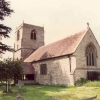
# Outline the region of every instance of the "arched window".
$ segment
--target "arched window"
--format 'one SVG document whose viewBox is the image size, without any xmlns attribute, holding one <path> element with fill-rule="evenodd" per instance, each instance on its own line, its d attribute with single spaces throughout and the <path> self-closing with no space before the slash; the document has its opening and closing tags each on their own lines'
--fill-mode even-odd
<svg viewBox="0 0 100 100">
<path fill-rule="evenodd" d="M 36 40 L 36 34 L 35 30 L 32 30 L 31 33 L 31 37 L 29 38 Z"/>
<path fill-rule="evenodd" d="M 18 33 L 20 33 L 18 29 L 17 36 L 17 42 L 19 40 L 20 36 L 20 34 Z"/>
<path fill-rule="evenodd" d="M 31 32 L 31 37 L 29 38 L 33 39 L 33 32 Z"/>
<path fill-rule="evenodd" d="M 96 50 L 95 46 L 91 43 L 86 47 L 86 60 L 87 66 L 96 66 Z"/>
</svg>

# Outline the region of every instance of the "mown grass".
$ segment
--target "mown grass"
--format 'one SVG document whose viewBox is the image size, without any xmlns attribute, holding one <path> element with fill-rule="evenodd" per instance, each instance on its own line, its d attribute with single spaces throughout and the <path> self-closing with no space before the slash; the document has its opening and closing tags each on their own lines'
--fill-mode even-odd
<svg viewBox="0 0 100 100">
<path fill-rule="evenodd" d="M 100 87 L 100 81 L 92 81 L 94 82 L 89 81 L 85 84 L 84 85 L 84 86 L 91 87 Z"/>
<path fill-rule="evenodd" d="M 89 82 L 80 87 L 68 87 L 56 86 L 52 86 L 36 85 L 27 85 L 23 86 L 21 92 L 22 92 L 21 95 L 23 96 L 24 100 L 50 100 L 50 96 L 52 96 L 54 98 L 59 98 L 61 100 L 78 100 L 79 98 L 83 98 L 90 97 L 96 95 L 97 95 L 97 99 L 94 100 L 100 100 L 100 82 L 96 82 L 96 81 L 94 82 Z M 0 87 L 0 100 L 15 100 L 16 97 L 18 93 L 17 94 L 18 88 L 17 86 L 13 86 L 12 89 L 13 92 L 9 93 L 3 93 L 4 88 L 2 87 Z"/>
</svg>

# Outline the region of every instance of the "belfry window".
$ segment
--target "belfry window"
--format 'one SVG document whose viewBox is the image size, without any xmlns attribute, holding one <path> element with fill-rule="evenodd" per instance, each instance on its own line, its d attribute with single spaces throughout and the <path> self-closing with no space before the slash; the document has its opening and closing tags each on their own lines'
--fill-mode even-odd
<svg viewBox="0 0 100 100">
<path fill-rule="evenodd" d="M 94 45 L 93 44 L 89 44 L 86 48 L 86 60 L 87 66 L 95 66 L 96 64 L 96 49 Z"/>
<path fill-rule="evenodd" d="M 18 29 L 17 36 L 17 42 L 19 40 L 20 36 L 20 34 L 18 33 L 20 33 Z"/>
<path fill-rule="evenodd" d="M 29 38 L 36 40 L 36 34 L 35 30 L 32 30 L 31 33 L 31 37 Z"/>
</svg>

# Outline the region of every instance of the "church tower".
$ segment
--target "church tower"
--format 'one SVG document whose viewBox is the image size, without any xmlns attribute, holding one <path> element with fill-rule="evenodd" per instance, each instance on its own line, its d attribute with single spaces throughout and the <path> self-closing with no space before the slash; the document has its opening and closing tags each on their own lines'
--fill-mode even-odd
<svg viewBox="0 0 100 100">
<path fill-rule="evenodd" d="M 15 35 L 15 40 L 14 47 L 15 51 L 14 55 L 14 59 L 18 59 L 16 58 L 24 60 L 25 58 L 29 56 L 29 55 L 40 47 L 44 45 L 44 27 L 37 26 L 24 23 L 23 23 L 18 27 L 16 28 Z M 24 63 L 23 66 L 24 73 L 28 79 L 31 77 L 28 77 L 32 75 L 30 74 L 34 74 L 34 71 L 32 66 L 30 66 L 32 65 L 28 63 Z"/>
</svg>

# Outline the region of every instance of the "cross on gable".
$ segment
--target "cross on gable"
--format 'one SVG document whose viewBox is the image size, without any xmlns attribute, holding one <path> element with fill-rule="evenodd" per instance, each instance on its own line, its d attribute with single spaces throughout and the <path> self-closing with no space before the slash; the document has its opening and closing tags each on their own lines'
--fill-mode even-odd
<svg viewBox="0 0 100 100">
<path fill-rule="evenodd" d="M 89 28 L 89 23 L 87 21 L 87 28 Z"/>
</svg>

